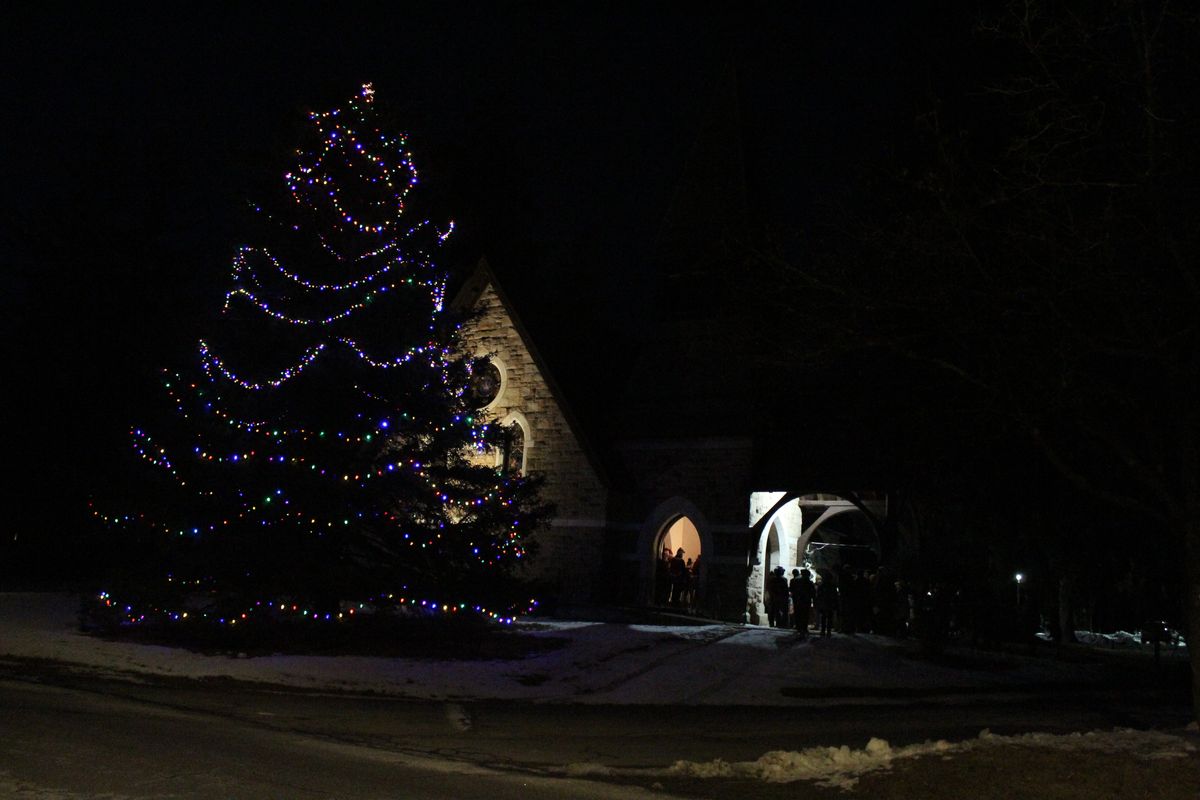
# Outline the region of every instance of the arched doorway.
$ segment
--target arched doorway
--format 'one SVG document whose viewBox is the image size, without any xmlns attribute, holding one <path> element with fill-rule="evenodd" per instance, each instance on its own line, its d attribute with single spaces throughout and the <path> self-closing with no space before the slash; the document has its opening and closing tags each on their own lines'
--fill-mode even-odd
<svg viewBox="0 0 1200 800">
<path fill-rule="evenodd" d="M 687 515 L 680 515 L 662 526 L 655 547 L 657 558 L 654 577 L 653 600 L 655 605 L 690 610 L 694 608 L 702 551 L 701 536 L 695 523 Z"/>
<path fill-rule="evenodd" d="M 834 494 L 816 493 L 756 492 L 751 495 L 751 526 L 758 531 L 757 549 L 751 552 L 750 575 L 747 584 L 747 621 L 766 625 L 766 581 L 772 570 L 782 566 L 789 577 L 793 569 L 806 568 L 835 580 L 843 564 L 854 570 L 872 569 L 877 567 L 882 554 L 878 530 L 871 516 L 876 510 L 863 501 Z"/>
<path fill-rule="evenodd" d="M 766 604 L 768 578 L 774 569 L 782 566 L 788 573 L 796 564 L 796 544 L 801 535 L 803 523 L 801 509 L 793 499 L 782 502 L 776 502 L 764 516 L 756 550 L 752 555 L 750 575 L 747 586 L 748 597 L 746 621 L 756 624 L 767 624 Z M 785 496 L 779 492 L 780 499 Z"/>
<path fill-rule="evenodd" d="M 667 536 L 682 517 L 697 533 L 697 540 L 693 543 L 694 553 L 689 553 L 686 535 L 682 545 L 685 550 L 685 566 L 687 557 L 693 558 L 693 568 L 698 557 L 703 563 L 696 573 L 696 601 L 703 605 L 712 564 L 708 563 L 709 556 L 718 553 L 713 544 L 711 528 L 704 513 L 686 497 L 674 496 L 659 503 L 645 518 L 639 532 L 635 550 L 637 562 L 637 602 L 642 605 L 652 606 L 657 605 L 659 588 L 664 583 L 659 579 L 658 570 Z M 675 532 L 682 533 L 686 530 L 682 524 Z"/>
<path fill-rule="evenodd" d="M 777 517 L 770 523 L 767 534 L 764 549 L 762 576 L 763 585 L 762 589 L 764 598 L 767 590 L 766 583 L 767 579 L 776 567 L 789 565 L 791 560 L 787 557 L 786 536 L 781 527 L 781 520 Z"/>
</svg>

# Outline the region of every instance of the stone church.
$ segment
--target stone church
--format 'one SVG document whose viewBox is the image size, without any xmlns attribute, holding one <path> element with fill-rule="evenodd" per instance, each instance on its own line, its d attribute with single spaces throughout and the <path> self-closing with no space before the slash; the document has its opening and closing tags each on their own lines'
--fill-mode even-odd
<svg viewBox="0 0 1200 800">
<path fill-rule="evenodd" d="M 476 314 L 463 333 L 469 351 L 490 358 L 486 412 L 512 429 L 509 451 L 501 455 L 511 468 L 544 476 L 543 497 L 557 509 L 548 526 L 536 534 L 539 550 L 528 575 L 544 585 L 548 609 L 662 608 L 667 598 L 661 555 L 681 549 L 695 568 L 695 589 L 688 611 L 700 617 L 765 624 L 764 580 L 774 567 L 828 569 L 841 563 L 876 564 L 883 553 L 880 532 L 887 508 L 882 496 L 836 485 L 802 446 L 810 432 L 790 421 L 787 407 L 769 392 L 751 349 L 762 348 L 751 335 L 727 336 L 728 331 L 754 331 L 753 303 L 738 301 L 744 287 L 736 249 L 724 245 L 748 224 L 747 193 L 741 166 L 736 92 L 731 84 L 720 92 L 705 124 L 700 127 L 681 180 L 659 228 L 655 269 L 663 278 L 647 334 L 608 361 L 584 323 L 561 310 L 558 324 L 527 327 L 522 317 L 538 303 L 519 304 L 497 275 L 517 275 L 528 266 L 515 259 L 482 260 L 458 290 L 454 306 Z M 709 201 L 714 196 L 726 198 L 719 208 Z M 564 347 L 563 334 L 579 337 Z M 723 164 L 716 174 L 705 165 Z"/>
<path fill-rule="evenodd" d="M 685 349 L 663 353 L 681 340 L 663 336 L 637 359 L 625 392 L 616 391 L 608 425 L 587 425 L 576 411 L 574 396 L 560 384 L 493 270 L 484 260 L 460 289 L 455 304 L 477 313 L 464 332 L 468 349 L 489 359 L 488 402 L 483 410 L 511 429 L 509 451 L 500 455 L 512 469 L 545 477 L 543 497 L 557 509 L 549 525 L 536 534 L 539 550 L 527 575 L 544 584 L 551 608 L 598 606 L 651 607 L 666 605 L 660 556 L 682 548 L 687 559 L 696 563 L 696 588 L 690 611 L 706 618 L 764 623 L 763 592 L 766 575 L 775 567 L 831 567 L 857 555 L 859 564 L 876 563 L 880 555 L 879 524 L 886 510 L 882 497 L 862 492 L 832 493 L 824 486 L 799 482 L 806 471 L 787 468 L 789 445 L 754 424 L 712 424 L 713 408 L 720 408 L 730 422 L 752 422 L 756 410 L 733 395 L 715 396 L 697 384 L 714 375 L 713 363 L 694 363 Z M 713 386 L 737 385 L 737 376 L 723 368 Z"/>
</svg>

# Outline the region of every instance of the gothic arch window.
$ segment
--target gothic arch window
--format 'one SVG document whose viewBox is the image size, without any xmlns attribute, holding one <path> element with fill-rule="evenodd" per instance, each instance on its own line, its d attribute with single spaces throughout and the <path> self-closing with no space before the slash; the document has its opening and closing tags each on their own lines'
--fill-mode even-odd
<svg viewBox="0 0 1200 800">
<path fill-rule="evenodd" d="M 496 451 L 496 468 L 504 474 L 524 475 L 527 471 L 528 457 L 532 443 L 529 424 L 522 413 L 515 410 L 498 422 L 503 435 Z"/>
<path fill-rule="evenodd" d="M 517 420 L 513 420 L 506 428 L 501 459 L 501 469 L 504 474 L 513 475 L 523 475 L 525 471 L 525 435 L 523 427 Z"/>
</svg>

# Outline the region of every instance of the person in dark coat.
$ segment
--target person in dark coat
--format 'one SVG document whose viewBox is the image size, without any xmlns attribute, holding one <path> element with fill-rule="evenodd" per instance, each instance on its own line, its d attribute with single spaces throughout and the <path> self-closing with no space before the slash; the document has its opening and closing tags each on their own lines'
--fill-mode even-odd
<svg viewBox="0 0 1200 800">
<path fill-rule="evenodd" d="M 837 585 L 838 599 L 837 611 L 839 632 L 853 635 L 856 631 L 858 614 L 859 596 L 857 574 L 847 565 L 842 565 L 838 577 Z"/>
<path fill-rule="evenodd" d="M 815 602 L 818 615 L 820 636 L 825 637 L 831 636 L 833 616 L 838 604 L 838 589 L 829 576 L 823 576 L 816 585 Z"/>
<path fill-rule="evenodd" d="M 788 614 L 788 586 L 783 567 L 776 567 L 768 577 L 766 581 L 766 603 L 768 620 L 771 627 L 786 627 Z"/>
<path fill-rule="evenodd" d="M 810 616 L 810 612 L 815 596 L 814 587 L 807 570 L 792 569 L 792 579 L 789 583 L 789 592 L 791 596 L 793 609 L 793 624 L 802 639 L 807 638 Z"/>
<path fill-rule="evenodd" d="M 688 584 L 688 574 L 684 558 L 684 549 L 680 547 L 668 563 L 668 569 L 671 586 L 671 595 L 669 599 L 669 606 L 678 607 L 683 606 L 683 596 Z"/>
</svg>

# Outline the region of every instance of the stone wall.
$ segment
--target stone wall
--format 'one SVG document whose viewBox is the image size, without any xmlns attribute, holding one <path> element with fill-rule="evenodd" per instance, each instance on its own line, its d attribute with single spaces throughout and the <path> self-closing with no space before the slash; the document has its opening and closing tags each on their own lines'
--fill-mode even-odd
<svg viewBox="0 0 1200 800">
<path fill-rule="evenodd" d="M 702 581 L 698 590 L 697 607 L 706 616 L 740 621 L 745 618 L 749 527 L 746 523 L 752 458 L 752 442 L 742 438 L 698 438 L 692 439 L 626 441 L 617 446 L 619 464 L 630 490 L 615 492 L 610 500 L 610 537 L 617 549 L 611 584 L 617 593 L 617 602 L 640 602 L 653 594 L 647 583 L 657 548 L 652 539 L 661 530 L 651 530 L 656 510 L 678 497 L 695 507 L 697 529 L 708 539 L 702 557 Z"/>
<path fill-rule="evenodd" d="M 731 526 L 745 528 L 753 443 L 743 438 L 714 438 L 709 439 L 649 440 L 623 442 L 616 447 L 621 467 L 637 490 L 614 499 L 613 515 L 619 521 L 641 521 L 658 504 L 672 497 L 685 497 L 697 506 L 709 523 L 724 528 Z"/>
<path fill-rule="evenodd" d="M 592 598 L 604 556 L 604 529 L 607 505 L 607 490 L 541 367 L 495 288 L 489 283 L 474 304 L 482 313 L 464 328 L 465 345 L 475 355 L 490 355 L 500 371 L 502 379 L 500 393 L 483 412 L 506 424 L 516 419 L 525 431 L 525 471 L 545 476 L 543 499 L 557 507 L 551 525 L 537 533 L 538 553 L 527 568 L 527 576 L 550 585 L 549 592 L 565 602 L 584 602 Z"/>
</svg>

